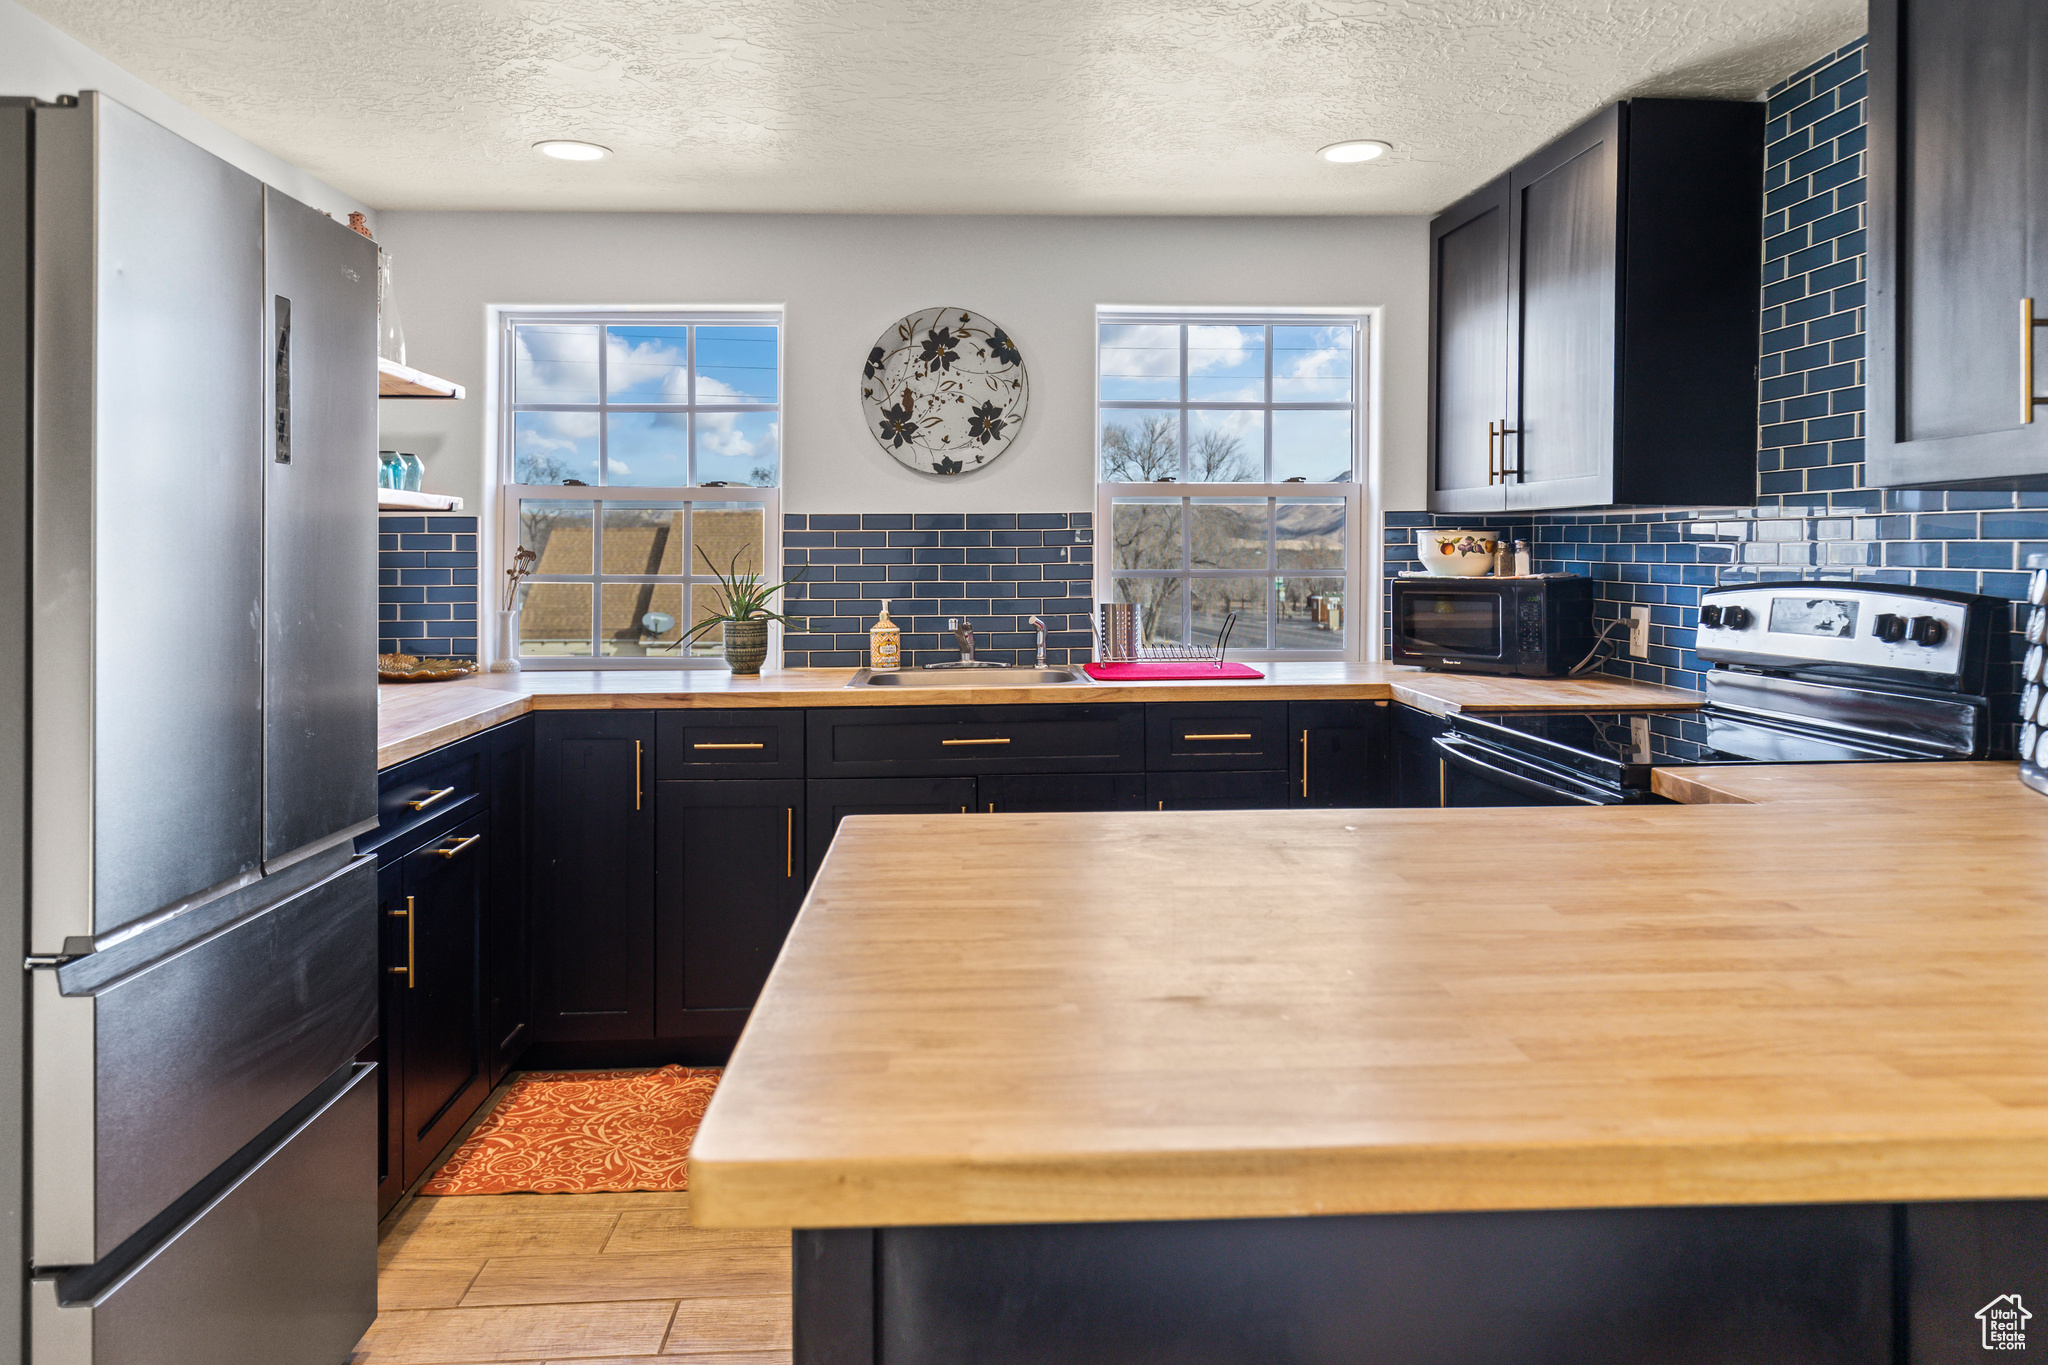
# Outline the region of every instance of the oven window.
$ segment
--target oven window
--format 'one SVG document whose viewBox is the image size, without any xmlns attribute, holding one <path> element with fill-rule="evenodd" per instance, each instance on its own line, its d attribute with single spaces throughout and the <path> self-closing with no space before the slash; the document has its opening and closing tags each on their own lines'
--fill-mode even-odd
<svg viewBox="0 0 2048 1365">
<path fill-rule="evenodd" d="M 1404 592 L 1398 628 L 1402 635 L 1421 649 L 1477 657 L 1498 658 L 1502 651 L 1500 597 L 1488 594 Z"/>
</svg>

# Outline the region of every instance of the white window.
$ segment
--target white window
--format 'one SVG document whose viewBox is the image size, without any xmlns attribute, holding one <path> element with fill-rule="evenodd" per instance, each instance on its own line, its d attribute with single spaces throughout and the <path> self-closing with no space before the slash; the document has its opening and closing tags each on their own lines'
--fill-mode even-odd
<svg viewBox="0 0 2048 1365">
<path fill-rule="evenodd" d="M 692 642 L 683 637 L 716 603 L 714 572 L 762 573 L 780 562 L 781 313 L 523 312 L 499 313 L 499 567 L 491 606 L 505 607 L 506 570 L 521 546 L 538 556 L 520 595 L 520 658 L 527 667 L 660 666 L 721 654 L 723 633 L 715 627 Z"/>
<path fill-rule="evenodd" d="M 1138 604 L 1146 643 L 1209 645 L 1234 611 L 1230 654 L 1277 659 L 1354 658 L 1373 614 L 1364 607 L 1361 544 L 1365 416 L 1362 398 L 1368 333 L 1364 317 L 1272 314 L 1103 313 L 1098 314 L 1097 598 Z"/>
</svg>

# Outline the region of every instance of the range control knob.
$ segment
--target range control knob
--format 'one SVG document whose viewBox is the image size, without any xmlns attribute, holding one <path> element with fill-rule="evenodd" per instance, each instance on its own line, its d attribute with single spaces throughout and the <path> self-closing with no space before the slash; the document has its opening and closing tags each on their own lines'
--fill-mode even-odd
<svg viewBox="0 0 2048 1365">
<path fill-rule="evenodd" d="M 1906 636 L 1907 625 L 1906 618 L 1890 613 L 1884 613 L 1875 617 L 1872 628 L 1872 633 L 1881 640 L 1891 643 L 1901 642 Z"/>
<path fill-rule="evenodd" d="M 1942 621 L 1930 616 L 1919 616 L 1912 619 L 1910 626 L 1910 638 L 1915 644 L 1930 647 L 1939 645 L 1945 637 L 1946 629 Z"/>
<path fill-rule="evenodd" d="M 1722 625 L 1723 615 L 1723 609 L 1717 604 L 1709 604 L 1702 606 L 1700 612 L 1700 621 L 1703 626 L 1716 627 Z"/>
<path fill-rule="evenodd" d="M 1738 605 L 1728 605 L 1723 608 L 1721 614 L 1721 623 L 1725 628 L 1739 630 L 1747 628 L 1752 619 L 1752 614 L 1748 609 Z"/>
</svg>

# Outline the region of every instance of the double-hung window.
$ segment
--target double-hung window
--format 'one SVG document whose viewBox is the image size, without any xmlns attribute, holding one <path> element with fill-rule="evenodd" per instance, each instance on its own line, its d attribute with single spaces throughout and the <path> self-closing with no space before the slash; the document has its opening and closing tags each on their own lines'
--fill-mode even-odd
<svg viewBox="0 0 2048 1365">
<path fill-rule="evenodd" d="M 779 311 L 626 313 L 509 311 L 499 313 L 500 571 L 523 546 L 535 555 L 531 576 L 518 591 L 520 658 L 528 667 L 663 664 L 720 653 L 723 633 L 715 627 L 691 643 L 683 633 L 717 603 L 713 572 L 758 573 L 779 561 L 781 434 L 781 317 Z M 507 578 L 499 572 L 493 605 L 506 608 Z"/>
<path fill-rule="evenodd" d="M 1352 658 L 1371 612 L 1345 609 L 1363 601 L 1360 530 L 1366 517 L 1358 471 L 1364 467 L 1366 318 L 1355 316 L 1103 312 L 1098 315 L 1098 599 L 1138 604 L 1145 643 L 1209 645 L 1235 612 L 1229 652 L 1265 658 Z"/>
</svg>

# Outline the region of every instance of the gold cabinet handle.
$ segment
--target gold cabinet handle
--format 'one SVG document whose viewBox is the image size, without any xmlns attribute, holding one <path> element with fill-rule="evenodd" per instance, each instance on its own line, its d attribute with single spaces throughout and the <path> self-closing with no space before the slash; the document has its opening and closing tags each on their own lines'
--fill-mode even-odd
<svg viewBox="0 0 2048 1365">
<path fill-rule="evenodd" d="M 1490 421 L 1488 425 L 1488 460 L 1489 464 L 1488 475 L 1489 488 L 1499 480 L 1497 452 L 1498 434 L 1497 428 L 1503 424 Z"/>
<path fill-rule="evenodd" d="M 472 835 L 463 838 L 446 847 L 435 849 L 434 853 L 445 858 L 452 859 L 480 839 L 481 835 Z"/>
<path fill-rule="evenodd" d="M 1010 738 L 963 738 L 941 740 L 942 746 L 972 746 L 1007 745 L 1011 743 Z"/>
<path fill-rule="evenodd" d="M 413 812 L 421 811 L 454 793 L 458 789 L 452 787 L 430 791 L 421 798 L 410 800 L 405 803 Z"/>
<path fill-rule="evenodd" d="M 416 962 L 414 916 L 415 897 L 407 896 L 405 910 L 386 912 L 393 917 L 403 917 L 407 924 L 406 964 L 401 967 L 395 966 L 388 969 L 392 974 L 404 975 L 408 990 L 415 986 L 415 972 Z"/>
<path fill-rule="evenodd" d="M 1309 732 L 1305 726 L 1301 734 L 1301 761 L 1302 765 L 1301 794 L 1305 800 L 1309 794 Z"/>
<path fill-rule="evenodd" d="M 1181 737 L 1183 741 L 1224 741 L 1249 740 L 1254 737 L 1248 733 L 1188 733 Z"/>
<path fill-rule="evenodd" d="M 995 803 L 991 802 L 988 805 L 988 813 L 995 813 L 996 809 Z"/>
<path fill-rule="evenodd" d="M 2034 419 L 2034 411 L 2037 406 L 2048 402 L 2048 396 L 2035 393 L 2034 365 L 2035 329 L 2048 325 L 2048 318 L 2036 319 L 2034 312 L 2034 299 L 2025 296 L 2021 301 L 2021 352 L 2022 424 L 2031 424 Z"/>
<path fill-rule="evenodd" d="M 1511 469 L 1507 464 L 1506 443 L 1509 436 L 1518 435 L 1520 430 L 1507 427 L 1504 417 L 1498 424 L 1497 438 L 1499 445 L 1499 481 L 1503 484 L 1510 482 L 1510 475 L 1520 476 L 1519 459 L 1516 467 Z"/>
<path fill-rule="evenodd" d="M 1439 805 L 1441 809 L 1447 807 L 1447 766 L 1446 761 L 1440 758 L 1439 763 Z"/>
<path fill-rule="evenodd" d="M 736 743 L 693 743 L 691 747 L 695 750 L 762 750 L 765 746 L 764 742 Z"/>
<path fill-rule="evenodd" d="M 642 810 L 642 766 L 643 746 L 642 741 L 635 739 L 635 811 Z"/>
<path fill-rule="evenodd" d="M 793 808 L 786 808 L 785 843 L 785 878 L 793 877 Z"/>
</svg>

